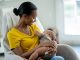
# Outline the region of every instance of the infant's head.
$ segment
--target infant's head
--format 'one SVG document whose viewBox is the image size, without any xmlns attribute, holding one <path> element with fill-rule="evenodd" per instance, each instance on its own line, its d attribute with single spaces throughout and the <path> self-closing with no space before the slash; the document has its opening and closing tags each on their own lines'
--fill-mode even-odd
<svg viewBox="0 0 80 60">
<path fill-rule="evenodd" d="M 56 40 L 56 35 L 55 31 L 51 28 L 47 28 L 43 33 L 50 37 L 52 41 L 53 40 Z"/>
</svg>

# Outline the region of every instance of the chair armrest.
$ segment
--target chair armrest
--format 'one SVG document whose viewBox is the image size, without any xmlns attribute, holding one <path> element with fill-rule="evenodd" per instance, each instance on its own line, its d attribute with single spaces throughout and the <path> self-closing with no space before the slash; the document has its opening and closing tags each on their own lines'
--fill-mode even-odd
<svg viewBox="0 0 80 60">
<path fill-rule="evenodd" d="M 60 56 L 64 57 L 65 60 L 79 60 L 79 57 L 78 56 L 71 46 L 64 44 L 58 44 L 57 53 L 58 56 Z"/>
<path fill-rule="evenodd" d="M 27 60 L 17 55 L 13 54 L 11 53 L 13 52 L 6 52 L 5 55 L 4 60 Z"/>
</svg>

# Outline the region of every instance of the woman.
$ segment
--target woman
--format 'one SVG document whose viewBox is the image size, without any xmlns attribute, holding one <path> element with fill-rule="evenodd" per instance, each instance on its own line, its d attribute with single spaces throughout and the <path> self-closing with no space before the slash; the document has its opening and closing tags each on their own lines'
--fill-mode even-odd
<svg viewBox="0 0 80 60">
<path fill-rule="evenodd" d="M 11 50 L 16 54 L 24 58 L 28 59 L 31 54 L 36 50 L 37 50 L 37 47 L 36 47 L 38 44 L 38 47 L 43 45 L 42 43 L 40 46 L 38 37 L 39 36 L 35 35 L 34 31 L 36 30 L 40 32 L 42 31 L 32 22 L 34 22 L 37 15 L 37 8 L 33 3 L 29 2 L 23 2 L 19 7 L 18 9 L 16 8 L 15 7 L 13 11 L 16 16 L 18 16 L 19 14 L 20 18 L 20 19 L 17 25 L 10 30 L 7 35 L 7 36 Z M 62 60 L 64 59 L 61 57 L 60 57 L 56 56 L 58 57 L 54 57 L 50 60 L 56 60 L 54 59 L 59 60 L 61 59 Z"/>
</svg>

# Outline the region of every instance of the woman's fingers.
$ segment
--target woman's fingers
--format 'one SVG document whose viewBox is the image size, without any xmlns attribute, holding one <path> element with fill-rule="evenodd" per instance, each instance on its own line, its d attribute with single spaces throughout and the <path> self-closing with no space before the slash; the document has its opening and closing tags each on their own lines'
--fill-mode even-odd
<svg viewBox="0 0 80 60">
<path fill-rule="evenodd" d="M 48 53 L 53 54 L 51 53 L 56 53 L 57 49 L 55 48 L 49 47 L 48 49 Z"/>
<path fill-rule="evenodd" d="M 57 42 L 56 41 L 52 41 L 53 43 L 54 48 L 57 48 Z"/>
<path fill-rule="evenodd" d="M 54 49 L 50 47 L 48 50 L 49 53 L 54 51 Z"/>
</svg>

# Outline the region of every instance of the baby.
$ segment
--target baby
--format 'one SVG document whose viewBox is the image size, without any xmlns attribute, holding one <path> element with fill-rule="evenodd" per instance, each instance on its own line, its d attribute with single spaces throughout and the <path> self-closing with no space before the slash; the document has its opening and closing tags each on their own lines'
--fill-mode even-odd
<svg viewBox="0 0 80 60">
<path fill-rule="evenodd" d="M 39 56 L 39 60 L 41 59 L 45 60 L 43 59 L 50 60 L 51 57 L 56 54 L 57 48 L 57 44 L 55 40 L 56 40 L 56 35 L 53 29 L 51 28 L 46 29 L 43 33 L 41 33 L 37 31 L 35 31 L 35 34 L 39 36 L 40 42 L 40 44 L 44 44 L 44 45 L 40 47 L 35 51 L 33 52 L 29 59 L 30 60 L 36 60 Z M 45 58 L 48 57 L 48 59 Z M 46 46 L 46 44 L 47 44 L 47 45 Z M 51 45 L 52 45 L 52 46 L 51 47 Z M 51 50 L 52 50 L 52 51 L 51 52 Z"/>
</svg>

